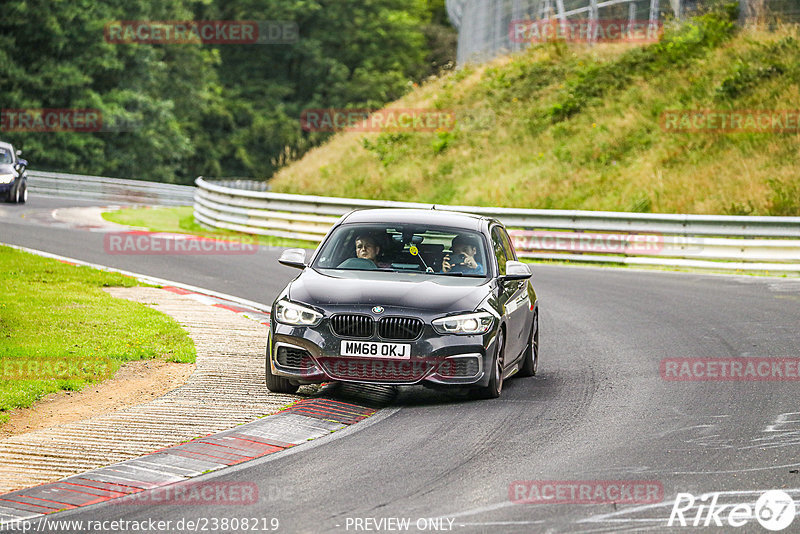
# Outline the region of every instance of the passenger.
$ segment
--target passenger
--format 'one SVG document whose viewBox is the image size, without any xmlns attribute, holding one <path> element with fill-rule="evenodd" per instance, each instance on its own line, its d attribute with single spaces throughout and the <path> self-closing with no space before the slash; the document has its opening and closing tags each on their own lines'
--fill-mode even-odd
<svg viewBox="0 0 800 534">
<path fill-rule="evenodd" d="M 446 273 L 453 272 L 458 272 L 466 274 L 477 274 L 481 275 L 485 274 L 484 268 L 475 258 L 479 248 L 479 244 L 477 238 L 461 234 L 453 238 L 451 247 L 452 253 L 445 255 L 442 264 L 442 272 Z"/>
</svg>

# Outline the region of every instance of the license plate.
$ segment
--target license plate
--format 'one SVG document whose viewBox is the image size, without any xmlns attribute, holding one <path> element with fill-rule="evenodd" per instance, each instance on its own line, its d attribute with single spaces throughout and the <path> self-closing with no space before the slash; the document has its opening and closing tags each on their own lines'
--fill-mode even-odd
<svg viewBox="0 0 800 534">
<path fill-rule="evenodd" d="M 385 343 L 375 342 L 341 341 L 340 356 L 354 356 L 401 359 L 410 359 L 411 349 L 411 344 L 405 344 Z"/>
</svg>

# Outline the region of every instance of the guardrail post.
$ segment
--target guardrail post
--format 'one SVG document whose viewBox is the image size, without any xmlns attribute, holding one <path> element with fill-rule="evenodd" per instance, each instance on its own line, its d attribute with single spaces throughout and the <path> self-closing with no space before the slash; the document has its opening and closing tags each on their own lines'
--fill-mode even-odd
<svg viewBox="0 0 800 534">
<path fill-rule="evenodd" d="M 591 33 L 589 40 L 588 40 L 590 44 L 594 44 L 596 42 L 599 22 L 599 18 L 597 0 L 590 0 L 590 16 L 589 25 Z"/>
<path fill-rule="evenodd" d="M 649 17 L 649 21 L 651 26 L 657 23 L 659 19 L 659 0 L 651 0 L 650 3 Z"/>
<path fill-rule="evenodd" d="M 562 34 L 566 36 L 568 30 L 567 23 L 567 19 L 565 13 L 564 3 L 563 0 L 556 0 L 557 9 L 558 11 L 557 16 L 561 26 Z"/>
</svg>

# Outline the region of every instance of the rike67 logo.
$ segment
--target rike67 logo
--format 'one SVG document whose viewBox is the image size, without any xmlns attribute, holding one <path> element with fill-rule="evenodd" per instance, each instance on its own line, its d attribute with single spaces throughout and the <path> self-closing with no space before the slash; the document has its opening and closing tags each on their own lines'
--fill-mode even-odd
<svg viewBox="0 0 800 534">
<path fill-rule="evenodd" d="M 688 493 L 678 493 L 673 506 L 667 526 L 694 527 L 720 527 L 727 526 L 737 528 L 752 523 L 754 519 L 764 528 L 770 531 L 782 531 L 791 525 L 795 517 L 796 511 L 795 503 L 789 494 L 780 490 L 770 490 L 765 492 L 759 497 L 754 506 L 748 503 L 741 503 L 723 504 L 718 502 L 722 494 L 718 492 L 704 494 L 698 497 Z"/>
</svg>

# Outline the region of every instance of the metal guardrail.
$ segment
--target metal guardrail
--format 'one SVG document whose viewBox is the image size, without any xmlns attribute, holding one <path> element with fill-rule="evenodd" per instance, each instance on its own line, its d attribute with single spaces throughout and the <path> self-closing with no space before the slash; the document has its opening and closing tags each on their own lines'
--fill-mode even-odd
<svg viewBox="0 0 800 534">
<path fill-rule="evenodd" d="M 269 191 L 271 186 L 265 181 L 246 179 L 227 178 L 225 179 L 217 179 L 213 181 L 214 184 L 239 190 L 262 191 Z"/>
<path fill-rule="evenodd" d="M 55 196 L 63 198 L 74 198 L 124 204 L 192 205 L 195 187 L 144 181 L 39 171 L 29 170 L 27 172 L 30 195 Z"/>
<path fill-rule="evenodd" d="M 686 215 L 501 208 L 435 205 L 436 210 L 459 211 L 497 218 L 507 226 L 520 256 L 532 258 L 634 264 L 800 272 L 800 217 Z M 324 197 L 240 190 L 205 180 L 197 178 L 194 208 L 195 220 L 207 226 L 256 234 L 308 240 L 318 242 L 342 215 L 357 208 L 411 208 L 432 209 L 431 204 Z"/>
</svg>

